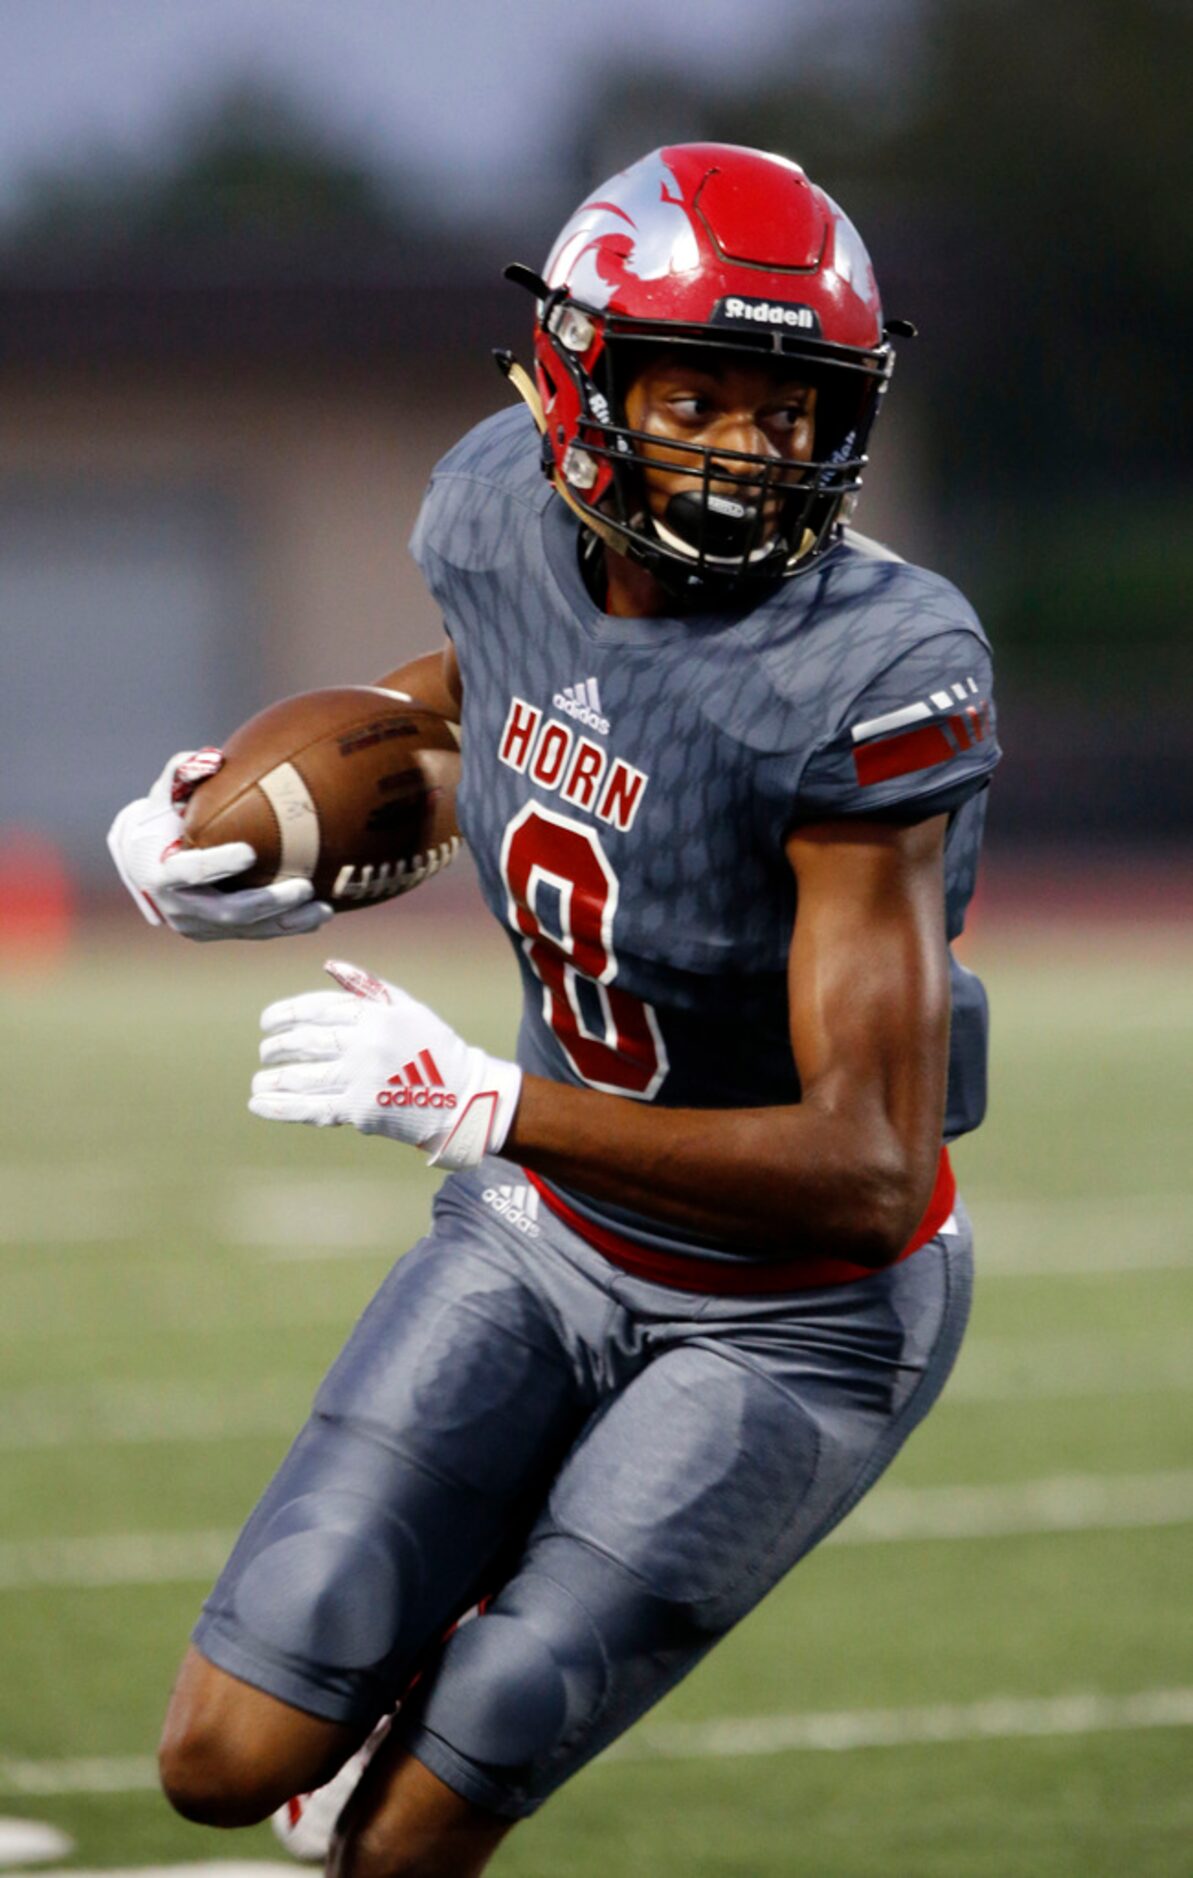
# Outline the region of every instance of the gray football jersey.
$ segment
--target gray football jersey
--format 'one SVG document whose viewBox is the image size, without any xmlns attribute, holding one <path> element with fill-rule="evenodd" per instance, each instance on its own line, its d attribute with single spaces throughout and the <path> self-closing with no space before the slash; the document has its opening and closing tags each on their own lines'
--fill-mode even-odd
<svg viewBox="0 0 1193 1878">
<path fill-rule="evenodd" d="M 997 760 L 988 643 L 969 605 L 948 582 L 851 535 L 800 576 L 739 607 L 649 621 L 609 617 L 590 598 L 579 567 L 579 524 L 543 477 L 535 427 L 520 406 L 487 419 L 463 439 L 436 468 L 411 544 L 458 654 L 464 692 L 460 818 L 489 906 L 513 939 L 525 991 L 517 1057 L 529 1073 L 670 1106 L 730 1107 L 790 1103 L 800 1096 L 788 1029 L 787 962 L 797 896 L 783 841 L 795 824 L 849 816 L 909 819 L 949 811 L 946 857 L 948 939 L 958 937 L 974 885 L 988 780 Z M 976 1127 L 985 1108 L 987 1013 L 981 983 L 954 961 L 947 1138 Z M 676 1241 L 633 1212 L 568 1192 L 581 1212 L 670 1246 Z"/>
</svg>

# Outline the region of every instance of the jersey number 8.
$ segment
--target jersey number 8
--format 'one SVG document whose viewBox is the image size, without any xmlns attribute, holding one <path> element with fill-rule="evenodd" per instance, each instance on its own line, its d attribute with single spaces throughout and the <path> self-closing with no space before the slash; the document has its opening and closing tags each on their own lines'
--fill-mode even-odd
<svg viewBox="0 0 1193 1878">
<path fill-rule="evenodd" d="M 511 928 L 521 933 L 526 957 L 544 989 L 544 1014 L 573 1069 L 587 1085 L 605 1092 L 650 1100 L 667 1074 L 669 1063 L 653 1007 L 616 985 L 617 963 L 612 936 L 619 884 L 595 829 L 530 803 L 509 822 L 503 839 L 501 869 L 508 896 L 508 917 Z M 548 906 L 554 910 L 553 931 L 547 930 Z"/>
</svg>

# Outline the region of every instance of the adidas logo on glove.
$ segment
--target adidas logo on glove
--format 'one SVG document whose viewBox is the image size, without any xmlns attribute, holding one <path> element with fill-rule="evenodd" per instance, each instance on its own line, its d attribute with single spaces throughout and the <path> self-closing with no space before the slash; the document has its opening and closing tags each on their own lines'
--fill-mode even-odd
<svg viewBox="0 0 1193 1878">
<path fill-rule="evenodd" d="M 510 1131 L 522 1087 L 521 1068 L 467 1044 L 436 1014 L 399 987 L 343 960 L 328 960 L 325 968 L 341 989 L 276 1000 L 262 1013 L 261 1067 L 253 1078 L 249 1109 L 261 1119 L 321 1126 L 352 1125 L 367 1135 L 382 1135 L 425 1151 L 428 1165 L 453 1171 L 477 1165 L 488 1153 L 499 1153 Z"/>
<path fill-rule="evenodd" d="M 376 1101 L 380 1107 L 412 1107 L 451 1110 L 457 1107 L 457 1097 L 445 1088 L 437 1066 L 429 1050 L 419 1051 L 417 1060 L 408 1062 L 400 1072 L 390 1077 L 386 1087 L 377 1092 Z"/>
</svg>

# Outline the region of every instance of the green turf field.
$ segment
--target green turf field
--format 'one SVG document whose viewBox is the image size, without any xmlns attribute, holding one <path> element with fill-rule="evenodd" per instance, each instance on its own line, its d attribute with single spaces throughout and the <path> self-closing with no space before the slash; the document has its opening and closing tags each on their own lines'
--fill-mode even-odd
<svg viewBox="0 0 1193 1878">
<path fill-rule="evenodd" d="M 682 1873 L 722 1878 L 1146 1878 L 1193 1873 L 1193 1348 L 1193 1180 L 1189 1144 L 1193 981 L 1187 949 L 1108 937 L 1083 952 L 1047 939 L 977 948 L 995 1002 L 995 1101 L 987 1129 L 956 1158 L 978 1231 L 982 1279 L 967 1347 L 945 1400 L 869 1501 L 627 1742 L 514 1835 L 492 1869 L 506 1878 Z M 98 947 L 60 975 L 7 980 L 0 995 L 5 1124 L 0 1232 L 0 1812 L 60 1823 L 85 1867 L 275 1855 L 265 1829 L 231 1838 L 183 1825 L 152 1790 L 149 1761 L 168 1682 L 202 1594 L 353 1316 L 424 1218 L 433 1182 L 415 1158 L 378 1141 L 263 1125 L 243 1109 L 261 1002 L 318 980 L 319 938 L 280 948 L 191 948 L 129 932 L 130 952 Z M 355 951 L 431 999 L 473 1039 L 509 1049 L 511 972 L 500 939 L 403 933 L 401 917 L 370 914 L 351 930 Z"/>
</svg>

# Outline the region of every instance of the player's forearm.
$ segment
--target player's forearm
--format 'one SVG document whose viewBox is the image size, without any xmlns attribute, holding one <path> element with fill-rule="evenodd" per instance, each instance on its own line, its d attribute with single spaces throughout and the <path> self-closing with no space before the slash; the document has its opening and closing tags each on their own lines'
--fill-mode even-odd
<svg viewBox="0 0 1193 1878">
<path fill-rule="evenodd" d="M 745 1110 L 666 1110 L 526 1076 L 515 1121 L 502 1153 L 532 1170 L 598 1199 L 605 1198 L 756 1256 L 828 1255 L 879 1267 L 898 1255 L 919 1222 L 929 1197 L 937 1143 L 909 1153 L 883 1116 L 834 1112 L 810 1102 L 788 1107 Z"/>
<path fill-rule="evenodd" d="M 382 688 L 402 692 L 424 707 L 435 711 L 457 722 L 459 718 L 461 698 L 458 669 L 449 642 L 444 649 L 423 655 L 387 673 L 375 682 Z"/>
</svg>

